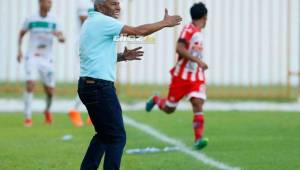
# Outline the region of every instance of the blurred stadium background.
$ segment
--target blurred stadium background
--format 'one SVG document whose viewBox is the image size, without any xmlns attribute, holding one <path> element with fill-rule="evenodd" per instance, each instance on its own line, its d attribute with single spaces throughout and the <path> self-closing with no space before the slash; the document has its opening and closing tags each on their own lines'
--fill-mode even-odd
<svg viewBox="0 0 300 170">
<path fill-rule="evenodd" d="M 299 25 L 300 5 L 299 0 L 204 0 L 209 9 L 208 24 L 205 30 L 205 54 L 205 59 L 209 66 L 207 74 L 208 84 L 208 94 L 211 99 L 255 99 L 278 100 L 296 100 L 299 95 L 299 67 L 300 29 Z M 168 72 L 176 60 L 175 49 L 175 42 L 182 27 L 182 25 L 174 29 L 167 29 L 158 33 L 154 34 L 154 43 L 148 44 L 129 44 L 123 43 L 119 44 L 120 50 L 126 45 L 133 47 L 142 45 L 146 53 L 143 61 L 119 65 L 118 74 L 118 87 L 121 98 L 127 100 L 144 99 L 155 91 L 165 94 L 170 77 Z M 0 38 L 0 93 L 1 97 L 21 97 L 24 84 L 23 64 L 18 64 L 16 60 L 17 36 L 25 17 L 37 10 L 37 0 L 1 0 L 0 5 Z M 76 82 L 78 78 L 79 67 L 77 54 L 78 28 L 78 22 L 76 16 L 75 0 L 54 0 L 52 11 L 59 17 L 62 28 L 67 40 L 65 45 L 55 44 L 54 53 L 56 65 L 57 97 L 66 98 L 73 97 L 76 92 Z M 121 20 L 130 25 L 135 25 L 155 21 L 162 18 L 164 7 L 168 8 L 171 13 L 177 13 L 184 17 L 184 24 L 190 22 L 189 7 L 197 0 L 122 0 L 123 11 Z M 26 38 L 22 51 L 26 52 Z M 42 91 L 42 87 L 37 89 L 38 93 Z"/>
<path fill-rule="evenodd" d="M 187 150 L 164 153 L 144 154 L 124 154 L 121 170 L 151 170 L 155 169 L 178 170 L 186 169 L 193 170 L 203 169 L 208 170 L 225 169 L 223 164 L 247 170 L 298 170 L 300 166 L 299 157 L 300 129 L 299 104 L 297 100 L 300 95 L 300 0 L 202 0 L 209 7 L 208 24 L 205 30 L 205 59 L 209 66 L 207 73 L 209 99 L 205 107 L 206 125 L 205 134 L 210 140 L 208 147 L 198 153 L 187 149 L 192 146 L 191 109 L 187 104 L 172 116 L 164 115 L 156 110 L 150 114 L 144 114 L 144 101 L 155 92 L 166 94 L 170 77 L 169 71 L 176 61 L 175 44 L 183 25 L 190 22 L 189 7 L 199 0 L 121 0 L 123 10 L 121 20 L 131 26 L 159 20 L 163 17 L 164 7 L 168 8 L 170 14 L 180 14 L 184 19 L 182 25 L 173 29 L 166 29 L 150 37 L 151 43 L 118 43 L 120 52 L 126 44 L 130 47 L 143 46 L 145 51 L 145 58 L 141 61 L 119 64 L 117 88 L 123 107 L 128 138 L 125 150 L 150 147 L 163 148 L 169 145 L 173 147 L 178 145 L 164 139 L 179 141 Z M 57 87 L 53 108 L 55 112 L 54 122 L 50 127 L 43 124 L 43 114 L 34 114 L 34 124 L 32 128 L 24 128 L 22 124 L 23 118 L 22 114 L 23 104 L 22 98 L 24 89 L 24 65 L 16 62 L 18 32 L 26 17 L 38 10 L 38 0 L 0 0 L 0 169 L 19 169 L 23 170 L 48 169 L 55 170 L 78 169 L 93 131 L 92 127 L 86 125 L 81 128 L 74 128 L 68 119 L 67 112 L 75 96 L 79 69 L 79 63 L 77 46 L 79 30 L 75 0 L 53 0 L 52 12 L 59 17 L 61 26 L 67 40 L 65 44 L 54 43 Z M 39 113 L 44 106 L 42 86 L 38 85 L 33 108 L 35 113 Z M 23 52 L 26 51 L 28 34 L 26 35 L 23 46 Z M 157 132 L 168 137 L 156 137 Z M 55 110 L 59 104 L 63 107 Z M 86 118 L 86 114 L 81 115 Z"/>
</svg>

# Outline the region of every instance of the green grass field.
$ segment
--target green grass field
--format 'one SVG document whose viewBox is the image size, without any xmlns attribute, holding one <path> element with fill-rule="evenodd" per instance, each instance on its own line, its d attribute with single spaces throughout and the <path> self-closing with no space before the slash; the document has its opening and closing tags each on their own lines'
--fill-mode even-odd
<svg viewBox="0 0 300 170">
<path fill-rule="evenodd" d="M 278 112 L 223 112 L 211 111 L 206 113 L 206 135 L 210 141 L 209 146 L 201 152 L 214 159 L 232 166 L 236 166 L 246 170 L 296 170 L 300 168 L 300 164 L 299 160 L 300 154 L 300 114 L 291 112 L 280 113 Z M 34 115 L 34 125 L 30 128 L 24 128 L 22 125 L 22 115 L 1 113 L 0 116 L 0 170 L 70 170 L 79 169 L 80 163 L 93 132 L 93 127 L 74 128 L 70 123 L 67 116 L 63 114 L 59 114 L 55 115 L 55 123 L 51 126 L 43 125 L 43 115 Z M 121 170 L 198 170 L 200 169 L 209 170 L 217 169 L 206 165 L 190 156 L 176 150 L 175 152 L 134 155 L 124 154 Z M 143 111 L 137 112 L 124 112 L 125 115 L 139 122 L 149 125 L 164 134 L 181 141 L 188 146 L 192 146 L 193 133 L 191 127 L 192 113 L 179 111 L 173 115 L 165 115 L 158 112 L 154 112 L 147 114 Z M 157 147 L 162 148 L 170 145 L 160 141 L 137 129 L 130 126 L 126 126 L 127 132 L 127 142 L 126 149 L 153 147 Z M 64 141 L 60 138 L 67 134 L 73 135 L 73 139 L 69 141 Z"/>
</svg>

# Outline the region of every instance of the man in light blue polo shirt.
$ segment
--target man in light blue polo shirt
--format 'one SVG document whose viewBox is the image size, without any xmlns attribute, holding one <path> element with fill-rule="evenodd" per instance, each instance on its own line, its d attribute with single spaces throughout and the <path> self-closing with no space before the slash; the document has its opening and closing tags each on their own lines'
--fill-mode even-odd
<svg viewBox="0 0 300 170">
<path fill-rule="evenodd" d="M 78 93 L 82 101 L 86 107 L 95 129 L 96 133 L 92 139 L 85 156 L 81 165 L 81 170 L 92 170 L 97 169 L 104 154 L 105 154 L 104 167 L 105 170 L 116 170 L 120 169 L 120 164 L 123 151 L 126 141 L 126 135 L 122 117 L 122 110 L 115 90 L 114 83 L 116 76 L 116 66 L 117 62 L 132 60 L 140 60 L 143 55 L 143 51 L 141 51 L 141 47 L 131 50 L 125 49 L 123 53 L 116 53 L 116 45 L 113 38 L 121 34 L 147 36 L 166 27 L 173 27 L 180 24 L 181 20 L 181 16 L 169 16 L 167 10 L 165 10 L 165 16 L 163 20 L 155 23 L 143 25 L 136 27 L 127 26 L 117 20 L 121 11 L 119 0 L 95 0 L 94 5 L 95 11 L 90 12 L 88 18 L 83 25 L 80 36 L 80 77 L 78 85 Z"/>
<path fill-rule="evenodd" d="M 86 21 L 87 23 L 83 25 L 80 37 L 80 69 L 81 67 L 80 74 L 81 77 L 91 77 L 105 80 L 110 81 L 115 81 L 116 75 L 116 66 L 117 60 L 116 45 L 114 41 L 114 37 L 120 34 L 124 24 L 113 18 L 105 15 L 99 12 L 94 11 L 89 13 L 89 19 Z"/>
</svg>

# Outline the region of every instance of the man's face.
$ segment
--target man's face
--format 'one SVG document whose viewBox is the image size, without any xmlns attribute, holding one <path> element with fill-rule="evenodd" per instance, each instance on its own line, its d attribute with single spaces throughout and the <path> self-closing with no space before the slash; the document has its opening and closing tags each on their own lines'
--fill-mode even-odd
<svg viewBox="0 0 300 170">
<path fill-rule="evenodd" d="M 107 0 L 102 4 L 104 5 L 100 5 L 101 13 L 102 11 L 105 15 L 110 16 L 117 19 L 119 18 L 121 10 L 120 5 L 120 4 L 119 0 Z"/>
<path fill-rule="evenodd" d="M 40 4 L 40 8 L 41 10 L 49 12 L 51 8 L 52 4 L 52 0 L 41 0 Z"/>
</svg>

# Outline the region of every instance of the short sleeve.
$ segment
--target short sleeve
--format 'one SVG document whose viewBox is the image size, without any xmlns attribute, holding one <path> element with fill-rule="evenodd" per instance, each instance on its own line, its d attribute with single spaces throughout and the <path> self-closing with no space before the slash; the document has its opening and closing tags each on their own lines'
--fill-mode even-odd
<svg viewBox="0 0 300 170">
<path fill-rule="evenodd" d="M 58 20 L 56 20 L 55 25 L 56 23 L 55 31 L 62 31 L 61 22 Z"/>
<path fill-rule="evenodd" d="M 61 24 L 58 22 L 56 22 L 55 25 L 54 31 L 57 31 L 58 32 L 62 30 L 61 28 Z"/>
<path fill-rule="evenodd" d="M 182 31 L 181 32 L 179 39 L 180 40 L 185 40 L 186 43 L 189 43 L 193 35 L 193 33 L 192 35 L 193 31 L 187 27 L 184 27 Z"/>
<path fill-rule="evenodd" d="M 79 0 L 75 1 L 77 2 L 77 15 L 80 16 L 88 16 L 88 11 L 90 7 L 89 0 Z"/>
<path fill-rule="evenodd" d="M 60 32 L 58 31 L 62 31 L 61 23 L 61 19 L 55 15 L 52 15 L 51 21 L 48 21 L 53 25 L 52 29 L 53 27 L 53 31 Z"/>
<path fill-rule="evenodd" d="M 124 24 L 118 20 L 111 17 L 107 17 L 105 21 L 105 27 L 103 24 L 103 27 L 105 35 L 111 36 L 115 36 L 120 35 L 121 32 L 124 26 Z"/>
<path fill-rule="evenodd" d="M 29 30 L 30 20 L 27 18 L 24 22 L 22 28 L 22 30 Z"/>
<path fill-rule="evenodd" d="M 82 16 L 88 16 L 88 9 L 82 8 L 78 8 L 77 10 L 77 14 L 79 17 Z"/>
</svg>

